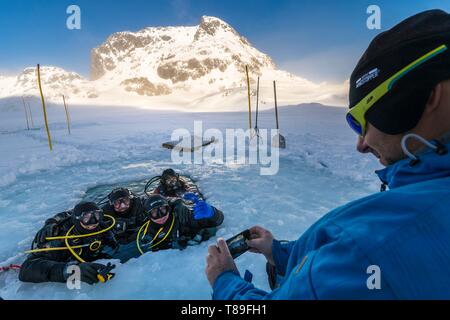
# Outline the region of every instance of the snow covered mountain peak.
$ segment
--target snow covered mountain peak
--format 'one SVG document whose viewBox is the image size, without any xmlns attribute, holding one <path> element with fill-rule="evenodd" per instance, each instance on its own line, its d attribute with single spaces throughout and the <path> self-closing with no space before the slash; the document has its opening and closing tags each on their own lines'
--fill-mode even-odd
<svg viewBox="0 0 450 320">
<path fill-rule="evenodd" d="M 40 69 L 42 87 L 45 97 L 50 100 L 60 100 L 63 94 L 68 98 L 72 97 L 87 98 L 96 98 L 98 94 L 90 82 L 75 72 L 70 72 L 55 66 L 41 66 Z M 4 77 L 0 78 L 0 97 L 17 96 L 40 96 L 39 92 L 37 72 L 37 67 L 27 67 L 20 74 L 15 77 Z"/>
<path fill-rule="evenodd" d="M 218 18 L 209 16 L 202 16 L 201 21 L 194 36 L 194 40 L 198 40 L 204 37 L 214 37 L 218 38 L 222 37 L 225 38 L 230 36 L 230 34 L 240 38 L 246 45 L 250 45 L 248 41 L 243 37 L 240 36 L 235 29 L 228 24 L 222 20 Z"/>
<path fill-rule="evenodd" d="M 69 83 L 73 81 L 83 81 L 84 79 L 78 74 L 74 72 L 68 72 L 61 68 L 54 66 L 41 66 L 40 69 L 41 78 L 42 82 L 48 82 L 52 84 L 52 85 L 56 85 L 60 82 L 67 82 Z M 17 84 L 25 86 L 32 85 L 30 86 L 36 87 L 37 83 L 37 67 L 28 67 L 23 70 L 22 73 L 17 76 Z"/>
<path fill-rule="evenodd" d="M 214 87 L 237 85 L 236 80 L 240 79 L 245 65 L 249 65 L 251 71 L 261 74 L 261 68 L 266 67 L 275 70 L 275 66 L 270 57 L 253 48 L 247 40 L 228 24 L 219 18 L 203 16 L 198 26 L 192 27 L 156 27 L 146 28 L 137 32 L 121 32 L 113 34 L 100 46 L 92 50 L 92 56 L 91 75 L 94 80 L 102 78 L 121 84 L 125 82 L 142 81 L 144 77 L 153 85 L 163 85 L 167 86 L 203 78 L 200 85 L 211 84 L 219 80 L 219 85 Z M 238 79 L 234 78 L 236 72 L 240 73 Z M 222 76 L 217 79 L 217 74 Z"/>
</svg>

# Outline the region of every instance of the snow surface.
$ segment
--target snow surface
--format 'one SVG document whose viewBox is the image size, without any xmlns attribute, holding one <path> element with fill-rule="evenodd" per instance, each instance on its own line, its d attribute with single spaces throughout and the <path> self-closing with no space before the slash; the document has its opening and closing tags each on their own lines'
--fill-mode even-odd
<svg viewBox="0 0 450 320">
<path fill-rule="evenodd" d="M 150 178 L 168 167 L 193 176 L 210 202 L 225 212 L 225 220 L 217 235 L 226 238 L 256 224 L 266 227 L 279 239 L 293 240 L 298 238 L 309 226 L 330 210 L 349 201 L 378 191 L 379 183 L 372 171 L 379 167 L 376 160 L 367 155 L 360 155 L 355 150 L 356 137 L 346 126 L 344 118 L 345 110 L 314 104 L 280 108 L 281 132 L 287 139 L 287 149 L 281 152 L 279 173 L 273 176 L 261 176 L 258 165 L 227 166 L 206 161 L 204 165 L 171 165 L 170 152 L 160 147 L 161 143 L 169 140 L 172 130 L 183 127 L 192 131 L 194 120 L 203 120 L 205 128 L 246 128 L 248 122 L 247 113 L 192 113 L 153 111 L 133 108 L 81 106 L 71 107 L 72 135 L 67 134 L 64 109 L 61 105 L 50 104 L 48 114 L 54 147 L 53 152 L 49 152 L 40 108 L 31 103 L 36 129 L 27 131 L 23 111 L 20 107 L 0 109 L 0 145 L 2 152 L 0 161 L 0 266 L 23 262 L 25 256 L 23 252 L 28 249 L 35 234 L 49 216 L 72 207 L 86 196 L 86 190 L 104 185 L 119 184 L 125 185 Z M 82 284 L 81 290 L 68 290 L 65 284 L 53 283 L 36 284 L 22 283 L 18 280 L 16 271 L 0 272 L 0 296 L 6 299 L 210 299 L 211 289 L 204 273 L 207 246 L 216 240 L 212 239 L 195 247 L 190 247 L 183 251 L 171 250 L 149 253 L 123 264 L 116 262 L 116 277 L 110 282 L 93 286 Z M 265 259 L 259 255 L 247 253 L 236 260 L 241 273 L 248 269 L 254 274 L 254 285 L 269 291 L 265 269 Z M 274 128 L 273 109 L 260 114 L 259 128 Z"/>
</svg>

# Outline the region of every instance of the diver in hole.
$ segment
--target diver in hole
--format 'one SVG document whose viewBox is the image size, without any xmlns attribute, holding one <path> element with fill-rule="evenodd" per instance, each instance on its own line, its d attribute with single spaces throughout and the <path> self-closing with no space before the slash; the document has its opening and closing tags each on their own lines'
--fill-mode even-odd
<svg viewBox="0 0 450 320">
<path fill-rule="evenodd" d="M 22 265 L 19 275 L 19 279 L 24 282 L 66 282 L 67 278 L 71 275 L 68 271 L 69 266 L 76 265 L 80 268 L 81 281 L 90 284 L 100 282 L 99 275 L 107 266 L 97 263 L 93 263 L 94 260 L 111 258 L 110 254 L 105 252 L 106 247 L 117 249 L 117 242 L 111 229 L 114 220 L 105 221 L 103 211 L 93 202 L 81 202 L 75 206 L 73 210 L 63 212 L 48 220 L 45 227 L 52 226 L 53 233 L 48 233 L 49 228 L 44 232 L 38 232 L 35 237 L 28 257 Z"/>
</svg>

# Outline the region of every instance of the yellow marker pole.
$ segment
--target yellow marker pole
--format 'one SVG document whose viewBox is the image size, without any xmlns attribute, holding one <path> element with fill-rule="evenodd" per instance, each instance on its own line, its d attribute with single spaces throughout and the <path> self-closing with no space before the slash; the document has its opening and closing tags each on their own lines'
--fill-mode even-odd
<svg viewBox="0 0 450 320">
<path fill-rule="evenodd" d="M 45 101 L 42 89 L 40 75 L 40 66 L 38 63 L 37 67 L 38 83 L 38 84 L 40 92 L 43 109 L 44 118 L 47 134 L 50 151 L 52 151 L 52 144 L 51 137 L 48 124 Z"/>
<path fill-rule="evenodd" d="M 30 106 L 31 105 L 27 102 L 26 101 L 28 109 L 28 110 L 30 117 L 32 128 L 36 127 L 34 125 L 34 123 L 32 113 Z"/>
<path fill-rule="evenodd" d="M 249 129 L 252 130 L 252 122 L 251 105 L 250 88 L 250 81 L 249 77 L 248 66 L 246 64 L 246 69 L 247 85 L 248 97 L 249 115 Z"/>
<path fill-rule="evenodd" d="M 67 125 L 68 129 L 68 133 L 71 134 L 70 123 L 70 118 L 68 110 L 68 107 L 66 103 L 65 97 L 66 96 L 62 95 L 65 109 L 66 115 Z"/>
<path fill-rule="evenodd" d="M 30 130 L 29 122 L 28 118 L 28 114 L 25 102 L 23 97 L 22 96 L 22 100 L 24 108 L 25 114 L 27 125 L 27 130 Z"/>
</svg>

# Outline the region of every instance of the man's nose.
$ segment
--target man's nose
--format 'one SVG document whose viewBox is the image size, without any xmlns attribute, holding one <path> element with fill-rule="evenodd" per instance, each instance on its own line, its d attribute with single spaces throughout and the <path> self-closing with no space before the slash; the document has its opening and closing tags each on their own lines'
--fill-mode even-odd
<svg viewBox="0 0 450 320">
<path fill-rule="evenodd" d="M 356 149 L 361 153 L 366 153 L 370 152 L 370 148 L 365 141 L 363 137 L 358 137 L 358 139 Z"/>
</svg>

